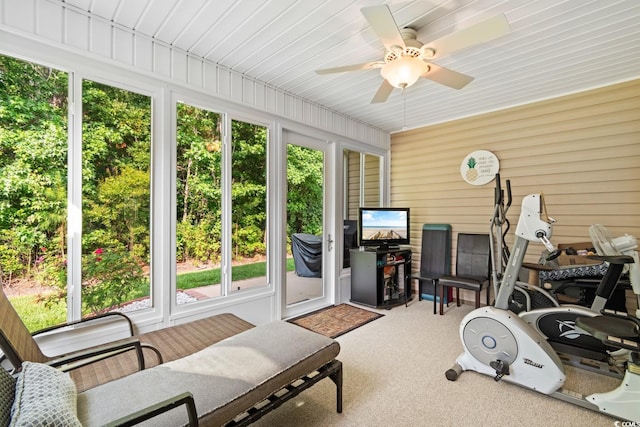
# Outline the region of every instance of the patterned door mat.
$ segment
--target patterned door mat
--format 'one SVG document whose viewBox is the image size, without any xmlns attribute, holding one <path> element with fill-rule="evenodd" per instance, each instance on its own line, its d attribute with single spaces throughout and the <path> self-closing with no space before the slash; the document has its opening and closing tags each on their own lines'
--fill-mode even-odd
<svg viewBox="0 0 640 427">
<path fill-rule="evenodd" d="M 290 320 L 289 322 L 331 338 L 335 338 L 385 315 L 347 304 L 341 304 L 339 305 L 321 309 Z"/>
</svg>

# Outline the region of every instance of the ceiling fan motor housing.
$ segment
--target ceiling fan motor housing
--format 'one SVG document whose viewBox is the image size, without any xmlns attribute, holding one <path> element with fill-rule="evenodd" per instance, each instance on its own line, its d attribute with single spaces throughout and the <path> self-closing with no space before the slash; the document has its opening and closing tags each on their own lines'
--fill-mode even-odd
<svg viewBox="0 0 640 427">
<path fill-rule="evenodd" d="M 386 52 L 384 59 L 387 63 L 396 60 L 400 57 L 409 57 L 423 59 L 431 58 L 436 54 L 433 48 L 423 48 L 423 43 L 417 40 L 417 31 L 412 28 L 406 27 L 399 30 L 405 44 L 405 47 L 399 46 L 394 46 Z"/>
</svg>

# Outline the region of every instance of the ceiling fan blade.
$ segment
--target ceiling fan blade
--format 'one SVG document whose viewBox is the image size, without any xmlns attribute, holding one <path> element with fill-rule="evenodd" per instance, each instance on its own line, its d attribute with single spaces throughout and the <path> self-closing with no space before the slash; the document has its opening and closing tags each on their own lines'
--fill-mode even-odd
<svg viewBox="0 0 640 427">
<path fill-rule="evenodd" d="M 351 71 L 363 70 L 377 68 L 381 68 L 384 62 L 375 61 L 375 62 L 364 63 L 331 68 L 316 70 L 315 72 L 318 74 L 326 74 L 339 73 Z"/>
<path fill-rule="evenodd" d="M 374 6 L 361 8 L 361 12 L 372 28 L 384 45 L 387 50 L 391 50 L 393 46 L 399 46 L 405 49 L 405 43 L 401 35 L 397 25 L 390 10 L 387 5 L 382 5 L 378 6 Z"/>
<path fill-rule="evenodd" d="M 475 79 L 470 76 L 445 68 L 435 64 L 429 63 L 429 71 L 428 71 L 420 76 L 431 80 L 437 83 L 456 89 L 461 89 Z"/>
<path fill-rule="evenodd" d="M 432 42 L 424 45 L 423 49 L 430 48 L 435 51 L 435 55 L 428 60 L 435 59 L 447 54 L 475 45 L 487 42 L 509 33 L 510 29 L 509 23 L 504 15 L 497 15 L 497 16 L 455 32 Z"/>
<path fill-rule="evenodd" d="M 385 79 L 382 83 L 378 89 L 371 102 L 372 104 L 377 103 L 381 103 L 385 102 L 393 90 L 395 88 Z"/>
</svg>

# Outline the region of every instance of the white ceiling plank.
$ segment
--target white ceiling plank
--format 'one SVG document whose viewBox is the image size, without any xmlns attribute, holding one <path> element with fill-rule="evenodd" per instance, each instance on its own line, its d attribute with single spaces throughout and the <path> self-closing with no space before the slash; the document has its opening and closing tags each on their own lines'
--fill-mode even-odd
<svg viewBox="0 0 640 427">
<path fill-rule="evenodd" d="M 280 24 L 276 21 L 287 12 L 287 17 L 297 0 L 280 0 L 267 2 L 263 1 L 257 2 L 259 6 L 250 11 L 245 11 L 243 20 L 235 20 L 235 25 L 229 32 L 223 43 L 218 43 L 209 49 L 205 54 L 208 57 L 215 58 L 216 62 L 223 63 L 233 69 L 233 62 L 227 60 L 232 54 L 237 49 L 244 45 L 256 45 L 261 43 L 258 41 L 266 27 L 281 25 L 284 31 L 287 27 L 287 24 Z"/>
<path fill-rule="evenodd" d="M 188 23 L 181 28 L 181 31 L 174 40 L 174 44 L 187 51 L 192 52 L 194 47 L 205 34 L 210 31 L 214 31 L 215 25 L 231 13 L 231 9 L 235 2 L 234 0 L 219 0 L 214 2 L 208 0 L 199 11 L 193 15 Z"/>
<path fill-rule="evenodd" d="M 164 25 L 168 25 L 166 22 L 172 12 L 180 3 L 173 0 L 149 0 L 134 29 L 148 36 L 155 37 L 159 29 Z M 158 40 L 168 43 L 166 40 L 162 40 L 158 38 Z M 135 0 L 127 0 L 131 2 Z"/>
<path fill-rule="evenodd" d="M 155 37 L 174 45 L 176 40 L 180 35 L 189 30 L 191 22 L 202 13 L 208 3 L 208 0 L 191 0 L 185 1 L 183 0 L 175 7 L 171 11 L 164 20 L 163 24 L 156 33 Z"/>
<path fill-rule="evenodd" d="M 635 0 L 347 0 L 183 0 L 51 0 L 78 14 L 115 23 L 121 30 L 130 29 L 165 45 L 175 47 L 189 53 L 189 59 L 202 57 L 221 66 L 223 76 L 215 83 L 208 72 L 192 77 L 207 87 L 216 84 L 216 93 L 231 97 L 230 86 L 225 83 L 224 70 L 235 70 L 248 78 L 318 104 L 318 111 L 327 111 L 327 117 L 346 115 L 389 132 L 399 131 L 404 125 L 413 128 L 611 84 L 640 77 L 640 2 Z M 419 41 L 429 42 L 498 14 L 505 14 L 512 31 L 503 37 L 438 58 L 434 63 L 476 78 L 460 91 L 423 79 L 407 90 L 404 97 L 399 90 L 393 90 L 386 103 L 371 105 L 371 100 L 382 80 L 378 69 L 317 76 L 317 69 L 382 60 L 384 47 L 360 12 L 361 7 L 388 4 L 398 27 L 411 26 L 417 30 Z"/>
<path fill-rule="evenodd" d="M 120 0 L 117 8 L 113 17 L 113 21 L 116 22 L 126 28 L 135 29 L 145 10 L 150 6 L 149 4 L 150 0 Z"/>
<path fill-rule="evenodd" d="M 126 0 L 113 0 L 109 1 L 99 0 L 92 0 L 90 7 L 90 12 L 99 16 L 107 18 L 109 20 L 113 19 L 120 4 Z"/>
</svg>

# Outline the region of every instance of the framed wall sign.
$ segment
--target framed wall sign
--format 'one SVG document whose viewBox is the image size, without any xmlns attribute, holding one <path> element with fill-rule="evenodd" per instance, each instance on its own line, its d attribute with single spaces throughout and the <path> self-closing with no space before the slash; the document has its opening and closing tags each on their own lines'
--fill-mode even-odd
<svg viewBox="0 0 640 427">
<path fill-rule="evenodd" d="M 499 160 L 492 152 L 484 150 L 478 150 L 468 154 L 463 160 L 460 167 L 460 171 L 463 179 L 468 183 L 474 185 L 483 185 L 489 183 L 495 178 L 495 174 L 499 172 Z"/>
</svg>

